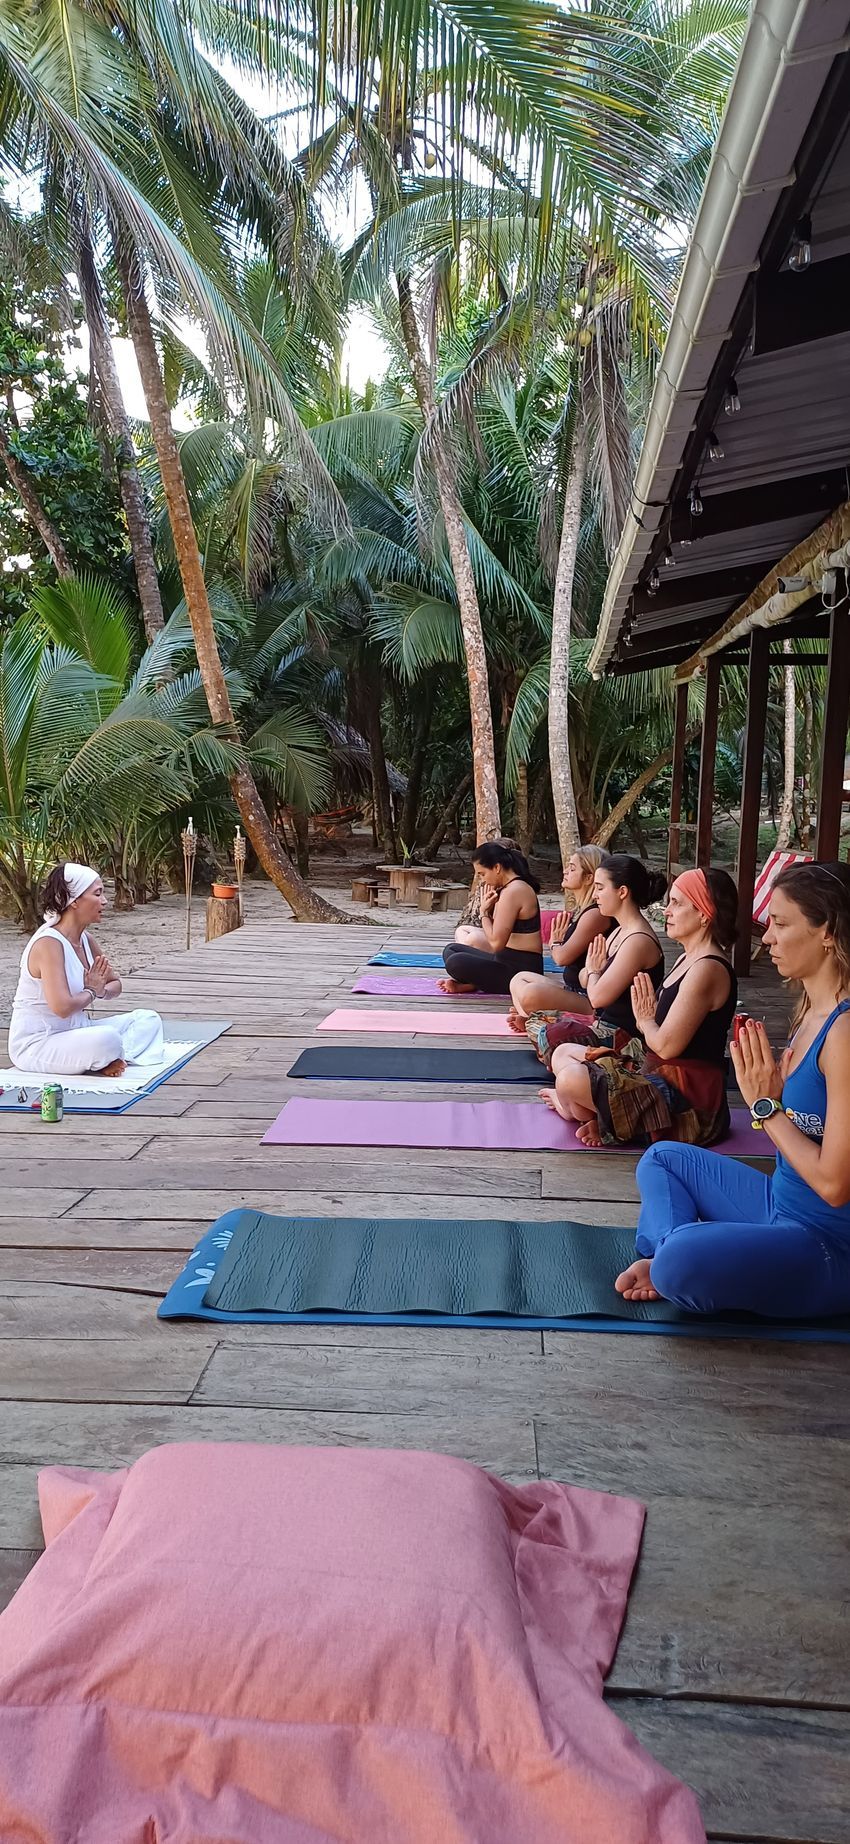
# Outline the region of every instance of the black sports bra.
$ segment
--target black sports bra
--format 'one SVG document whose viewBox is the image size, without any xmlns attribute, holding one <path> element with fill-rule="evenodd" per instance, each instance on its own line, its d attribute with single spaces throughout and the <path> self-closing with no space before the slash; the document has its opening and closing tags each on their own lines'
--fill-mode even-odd
<svg viewBox="0 0 850 1844">
<path fill-rule="evenodd" d="M 539 902 L 536 901 L 535 916 L 527 918 L 518 917 L 514 922 L 510 933 L 514 934 L 528 934 L 540 932 L 541 923 Z"/>
</svg>

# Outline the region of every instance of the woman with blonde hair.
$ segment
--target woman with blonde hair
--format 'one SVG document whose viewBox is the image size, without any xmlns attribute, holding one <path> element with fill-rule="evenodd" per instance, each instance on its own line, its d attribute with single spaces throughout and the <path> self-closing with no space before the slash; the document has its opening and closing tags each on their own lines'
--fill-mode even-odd
<svg viewBox="0 0 850 1844">
<path fill-rule="evenodd" d="M 512 1006 L 507 1019 L 515 1031 L 524 1034 L 527 1016 L 538 1012 L 590 1014 L 592 1008 L 579 983 L 588 948 L 597 935 L 606 935 L 613 926 L 613 920 L 600 914 L 594 894 L 594 876 L 606 853 L 597 845 L 585 845 L 572 854 L 563 872 L 562 889 L 572 895 L 573 904 L 554 920 L 548 944 L 553 959 L 563 971 L 561 977 L 527 972 L 516 973 L 510 987 Z"/>
</svg>

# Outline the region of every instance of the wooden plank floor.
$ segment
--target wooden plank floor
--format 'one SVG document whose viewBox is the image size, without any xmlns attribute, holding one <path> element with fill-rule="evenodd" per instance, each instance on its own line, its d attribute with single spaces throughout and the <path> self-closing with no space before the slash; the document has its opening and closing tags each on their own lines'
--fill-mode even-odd
<svg viewBox="0 0 850 1844">
<path fill-rule="evenodd" d="M 328 1084 L 290 1084 L 285 1071 L 383 939 L 399 946 L 398 925 L 298 928 L 281 912 L 215 944 L 174 957 L 129 979 L 122 1005 L 152 1003 L 168 1017 L 232 1017 L 233 1029 L 149 1098 L 119 1118 L 70 1118 L 56 1129 L 28 1116 L 0 1115 L 0 1598 L 4 1603 L 32 1564 L 40 1539 L 34 1483 L 39 1466 L 56 1461 L 114 1468 L 158 1442 L 185 1438 L 388 1444 L 447 1450 L 519 1481 L 539 1474 L 638 1496 L 649 1506 L 645 1541 L 609 1692 L 620 1714 L 661 1759 L 696 1788 L 711 1837 L 739 1844 L 847 1844 L 850 1839 L 850 1598 L 847 1593 L 850 1516 L 850 1349 L 834 1346 L 462 1330 L 161 1325 L 155 1307 L 199 1233 L 225 1208 L 246 1202 L 275 1211 L 556 1219 L 564 1214 L 631 1225 L 637 1217 L 633 1159 L 622 1155 L 476 1154 L 259 1147 L 261 1135 L 289 1093 L 329 1095 Z M 768 972 L 747 986 L 743 1003 L 777 1027 L 786 1002 Z M 411 915 L 404 943 L 434 949 L 445 939 L 446 920 Z M 432 1085 L 405 1085 L 405 1098 L 435 1099 Z M 488 1096 L 518 1099 L 516 1089 L 487 1087 Z M 350 1095 L 375 1094 L 374 1085 L 348 1084 Z"/>
</svg>

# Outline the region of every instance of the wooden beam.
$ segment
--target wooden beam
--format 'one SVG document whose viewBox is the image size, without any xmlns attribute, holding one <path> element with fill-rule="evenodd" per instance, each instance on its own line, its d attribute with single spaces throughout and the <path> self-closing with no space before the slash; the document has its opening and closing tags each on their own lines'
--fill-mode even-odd
<svg viewBox="0 0 850 1844">
<path fill-rule="evenodd" d="M 680 830 L 687 723 L 688 685 L 680 685 L 676 691 L 674 734 L 667 866 L 669 879 L 673 867 L 678 864 L 680 855 Z"/>
<path fill-rule="evenodd" d="M 745 740 L 737 872 L 739 907 L 738 921 L 739 932 L 734 959 L 736 972 L 744 976 L 750 972 L 752 940 L 752 919 L 764 761 L 764 751 L 770 663 L 769 636 L 764 628 L 755 628 L 751 631 L 750 645 L 747 718 Z"/>
<path fill-rule="evenodd" d="M 850 612 L 846 604 L 832 612 L 830 625 L 827 684 L 822 734 L 815 854 L 817 859 L 836 860 L 838 855 L 843 802 L 844 765 L 847 741 L 848 715 L 850 708 Z"/>
<path fill-rule="evenodd" d="M 705 703 L 700 760 L 697 823 L 696 862 L 699 867 L 706 867 L 711 863 L 715 767 L 718 724 L 720 676 L 722 656 L 715 653 L 709 657 L 706 668 Z"/>
</svg>

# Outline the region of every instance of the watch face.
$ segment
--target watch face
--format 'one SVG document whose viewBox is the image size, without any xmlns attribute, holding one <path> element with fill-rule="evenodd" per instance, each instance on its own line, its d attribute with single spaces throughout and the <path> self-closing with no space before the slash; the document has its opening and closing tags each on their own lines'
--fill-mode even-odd
<svg viewBox="0 0 850 1844">
<path fill-rule="evenodd" d="M 751 1112 L 754 1117 L 759 1120 L 765 1120 L 771 1117 L 777 1110 L 777 1104 L 771 1099 L 763 1098 L 755 1101 L 752 1106 Z"/>
</svg>

